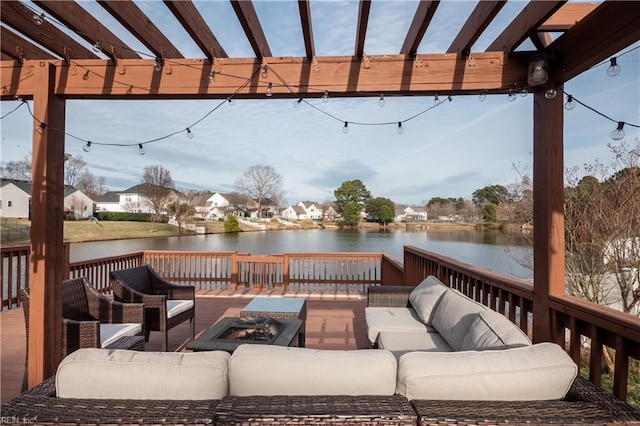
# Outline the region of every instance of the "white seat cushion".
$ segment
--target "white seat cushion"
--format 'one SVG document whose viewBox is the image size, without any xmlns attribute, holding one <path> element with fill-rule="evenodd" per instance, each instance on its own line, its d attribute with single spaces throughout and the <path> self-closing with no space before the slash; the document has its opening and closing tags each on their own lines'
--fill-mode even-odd
<svg viewBox="0 0 640 426">
<path fill-rule="evenodd" d="M 429 276 L 411 291 L 409 298 L 409 302 L 423 322 L 428 325 L 432 324 L 433 313 L 442 296 L 449 289 L 443 283 L 433 276 Z"/>
<path fill-rule="evenodd" d="M 423 333 L 436 330 L 423 323 L 417 314 L 414 309 L 405 307 L 365 307 L 365 316 L 368 332 L 368 337 L 371 344 L 374 344 L 379 333 L 384 330 L 397 331 L 419 332 Z"/>
<path fill-rule="evenodd" d="M 491 310 L 487 310 L 479 313 L 471 325 L 468 333 L 465 337 L 462 343 L 461 350 L 474 350 L 505 349 L 514 347 L 527 346 L 531 345 L 531 341 L 524 332 L 502 314 Z"/>
<path fill-rule="evenodd" d="M 167 318 L 171 318 L 177 315 L 190 309 L 194 306 L 194 302 L 191 300 L 166 300 L 167 308 Z"/>
<path fill-rule="evenodd" d="M 398 358 L 407 352 L 420 351 L 450 352 L 453 349 L 439 333 L 422 333 L 394 331 L 382 331 L 378 336 L 378 348 L 391 351 L 396 358 Z"/>
<path fill-rule="evenodd" d="M 188 353 L 162 352 L 142 352 L 126 350 L 92 349 L 79 349 L 63 359 L 58 368 L 56 376 L 56 393 L 59 398 L 131 399 L 202 400 L 224 398 L 228 393 L 228 362 L 230 354 L 220 351 L 211 351 Z"/>
<path fill-rule="evenodd" d="M 398 382 L 397 393 L 410 399 L 445 400 L 550 400 L 564 398 L 577 374 L 577 366 L 560 346 L 552 343 L 542 343 L 530 346 L 494 351 L 470 351 L 443 353 L 433 352 L 416 352 L 408 353 L 400 357 L 398 365 Z"/>
<path fill-rule="evenodd" d="M 489 309 L 458 292 L 454 290 L 448 290 L 441 298 L 435 310 L 433 318 L 432 324 L 440 334 L 444 337 L 454 350 L 460 350 L 464 339 L 468 333 L 472 322 L 476 319 L 478 313 Z"/>
<path fill-rule="evenodd" d="M 136 323 L 124 323 L 120 324 L 114 323 L 100 323 L 100 340 L 101 348 L 107 347 L 121 337 L 139 335 L 142 331 L 142 324 Z"/>
<path fill-rule="evenodd" d="M 312 395 L 393 395 L 395 391 L 397 364 L 395 357 L 389 351 L 379 350 L 319 350 L 308 348 L 286 347 L 250 344 L 240 345 L 234 352 L 229 363 L 229 390 L 231 396 Z"/>
</svg>

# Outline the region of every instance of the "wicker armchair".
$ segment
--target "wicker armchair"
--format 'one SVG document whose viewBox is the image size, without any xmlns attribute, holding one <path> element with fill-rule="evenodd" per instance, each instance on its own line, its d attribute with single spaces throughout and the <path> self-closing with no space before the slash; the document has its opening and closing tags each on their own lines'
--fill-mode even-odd
<svg viewBox="0 0 640 426">
<path fill-rule="evenodd" d="M 63 311 L 62 342 L 62 357 L 80 348 L 96 348 L 144 350 L 144 342 L 141 335 L 143 331 L 142 327 L 138 327 L 139 332 L 133 331 L 136 327 L 114 327 L 109 325 L 144 325 L 144 306 L 140 304 L 126 304 L 115 301 L 98 292 L 83 278 L 69 280 L 63 281 L 62 286 Z M 23 389 L 26 389 L 27 367 L 27 362 L 29 354 L 29 311 L 30 299 L 29 290 L 21 289 L 20 297 L 25 319 L 26 336 L 27 338 Z"/>
<path fill-rule="evenodd" d="M 148 341 L 150 331 L 163 331 L 163 339 L 162 350 L 166 351 L 168 347 L 168 330 L 189 319 L 191 326 L 191 339 L 193 340 L 195 333 L 195 288 L 191 286 L 179 286 L 168 282 L 161 278 L 148 264 L 137 267 L 110 272 L 111 287 L 116 300 L 129 303 L 143 303 L 145 307 L 145 337 Z"/>
</svg>

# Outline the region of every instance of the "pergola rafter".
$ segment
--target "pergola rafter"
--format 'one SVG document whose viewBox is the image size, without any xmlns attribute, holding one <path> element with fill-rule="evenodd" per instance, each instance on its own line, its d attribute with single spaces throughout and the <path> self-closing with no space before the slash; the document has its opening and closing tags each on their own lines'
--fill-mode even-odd
<svg viewBox="0 0 640 426">
<path fill-rule="evenodd" d="M 264 99 L 264 89 L 271 82 L 274 97 L 320 97 L 325 90 L 338 97 L 393 95 L 409 95 L 503 93 L 518 87 L 534 93 L 533 159 L 534 167 L 534 258 L 534 341 L 549 340 L 555 325 L 548 313 L 554 296 L 564 295 L 563 174 L 563 97 L 549 101 L 543 96 L 547 86 L 527 87 L 528 62 L 535 54 L 545 53 L 554 58 L 548 83 L 558 86 L 640 39 L 640 9 L 636 2 L 610 1 L 588 6 L 567 4 L 565 0 L 531 0 L 484 52 L 469 51 L 503 6 L 503 1 L 480 1 L 449 47 L 449 53 L 417 53 L 429 25 L 437 18 L 438 0 L 420 0 L 400 51 L 366 56 L 364 50 L 371 7 L 377 7 L 375 2 L 360 0 L 354 56 L 319 56 L 315 50 L 310 1 L 298 0 L 305 57 L 274 57 L 253 4 L 250 0 L 229 0 L 256 56 L 247 58 L 229 58 L 211 29 L 190 0 L 164 0 L 164 4 L 203 52 L 203 57 L 185 58 L 162 31 L 131 1 L 96 0 L 157 57 L 164 58 L 165 69 L 156 72 L 153 59 L 141 59 L 101 23 L 92 20 L 71 0 L 39 1 L 35 2 L 92 45 L 97 40 L 117 48 L 103 50 L 111 59 L 102 59 L 46 20 L 40 26 L 33 23 L 33 10 L 16 0 L 3 0 L 0 14 L 2 29 L 0 84 L 2 99 L 33 98 L 34 130 L 43 123 L 64 131 L 65 99 L 223 99 L 231 96 L 250 99 Z M 33 385 L 52 375 L 59 360 L 61 285 L 64 273 L 61 269 L 62 236 L 64 136 L 60 131 L 50 132 L 33 130 L 33 212 L 38 212 L 32 225 L 30 275 L 31 294 L 30 335 L 29 384 Z M 534 39 L 535 51 L 514 52 L 527 37 Z M 266 63 L 278 73 L 259 72 Z M 548 32 L 561 32 L 553 43 Z"/>
</svg>

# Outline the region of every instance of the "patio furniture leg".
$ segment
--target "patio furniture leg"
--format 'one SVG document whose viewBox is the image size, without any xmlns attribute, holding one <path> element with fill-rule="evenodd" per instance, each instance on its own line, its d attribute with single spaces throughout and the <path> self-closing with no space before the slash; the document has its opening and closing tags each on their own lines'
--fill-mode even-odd
<svg viewBox="0 0 640 426">
<path fill-rule="evenodd" d="M 162 347 L 162 351 L 165 352 L 168 350 L 168 330 L 164 330 L 164 333 Z"/>
<path fill-rule="evenodd" d="M 193 341 L 195 337 L 195 322 L 194 318 L 192 318 L 190 319 L 191 327 L 191 340 Z"/>
</svg>

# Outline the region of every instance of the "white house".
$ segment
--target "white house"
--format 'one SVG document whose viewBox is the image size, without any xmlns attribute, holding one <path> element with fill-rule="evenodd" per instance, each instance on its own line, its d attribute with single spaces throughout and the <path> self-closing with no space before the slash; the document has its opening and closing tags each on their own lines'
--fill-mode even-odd
<svg viewBox="0 0 640 426">
<path fill-rule="evenodd" d="M 140 187 L 144 184 L 139 184 L 122 191 L 110 191 L 106 193 L 96 201 L 96 209 L 99 211 L 122 212 L 153 213 L 153 207 L 148 198 L 141 194 Z M 172 189 L 169 197 L 169 201 L 176 201 L 179 197 L 179 193 Z"/>
<path fill-rule="evenodd" d="M 317 203 L 310 201 L 300 201 L 297 205 L 291 206 L 286 209 L 282 212 L 282 217 L 285 219 L 294 219 L 303 220 L 307 219 L 316 220 L 323 220 L 323 210 L 321 206 Z"/>
<path fill-rule="evenodd" d="M 427 212 L 424 208 L 420 207 L 412 207 L 408 206 L 402 211 L 401 220 L 406 222 L 423 221 L 427 221 Z"/>
<path fill-rule="evenodd" d="M 32 186 L 30 182 L 26 181 L 10 179 L 1 179 L 0 188 L 0 215 L 4 218 L 30 218 L 31 200 Z M 93 200 L 71 185 L 65 185 L 64 190 L 64 209 L 70 214 L 79 219 L 84 219 L 93 215 L 93 208 L 94 204 Z"/>
</svg>

